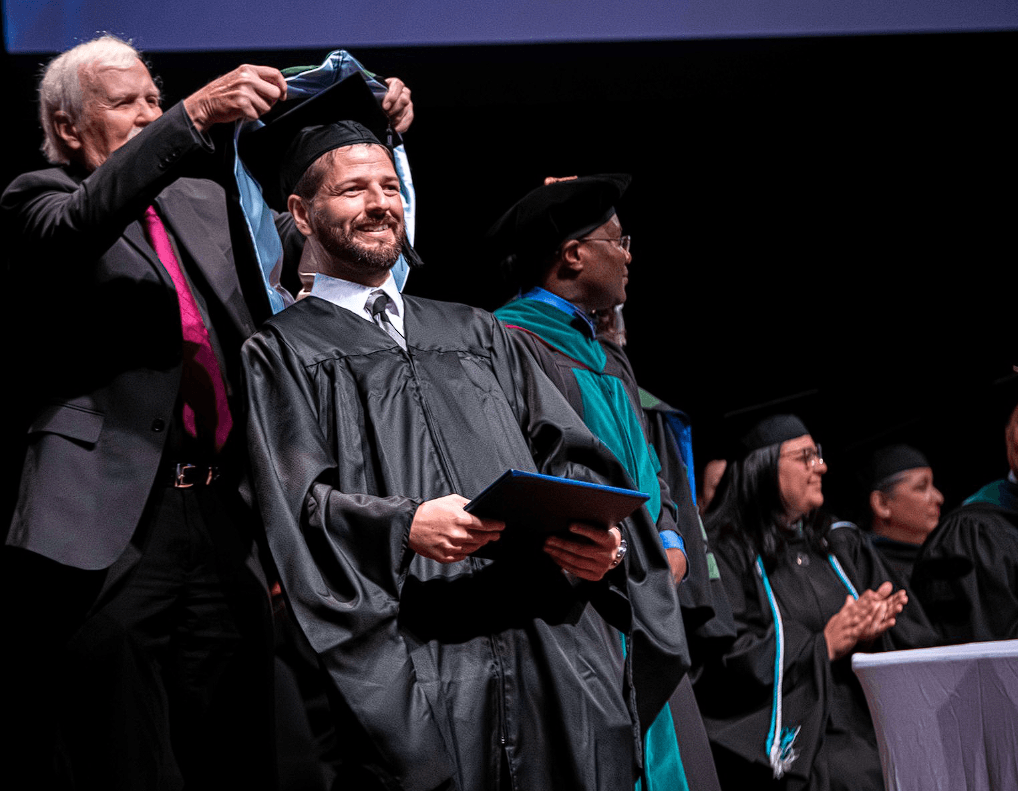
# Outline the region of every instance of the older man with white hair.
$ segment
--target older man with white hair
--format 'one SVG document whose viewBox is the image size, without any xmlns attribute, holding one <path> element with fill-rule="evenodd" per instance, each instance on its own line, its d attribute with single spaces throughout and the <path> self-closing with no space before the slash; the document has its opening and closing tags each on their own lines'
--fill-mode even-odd
<svg viewBox="0 0 1018 791">
<path fill-rule="evenodd" d="M 236 490 L 245 459 L 234 421 L 233 389 L 240 345 L 256 328 L 238 284 L 222 187 L 193 175 L 207 173 L 217 147 L 209 132 L 215 125 L 259 117 L 286 95 L 286 81 L 274 67 L 241 65 L 163 112 L 160 91 L 136 49 L 110 35 L 65 51 L 48 65 L 39 88 L 45 155 L 56 167 L 19 176 L 0 199 L 11 292 L 33 301 L 21 314 L 16 360 L 27 435 L 17 503 L 1 558 L 8 593 L 5 710 L 18 731 L 5 766 L 30 770 L 40 788 L 58 784 L 57 777 L 80 786 L 135 788 L 271 787 L 275 783 L 271 689 L 271 631 L 265 580 L 253 559 L 254 530 Z M 408 90 L 393 80 L 384 104 L 398 130 L 413 117 Z M 288 216 L 277 223 L 286 236 Z"/>
</svg>

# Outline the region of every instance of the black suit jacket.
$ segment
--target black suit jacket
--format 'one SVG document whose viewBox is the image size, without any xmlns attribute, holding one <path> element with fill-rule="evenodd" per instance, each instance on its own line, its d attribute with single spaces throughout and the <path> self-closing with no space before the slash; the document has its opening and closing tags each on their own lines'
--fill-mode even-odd
<svg viewBox="0 0 1018 791">
<path fill-rule="evenodd" d="M 181 327 L 174 285 L 149 244 L 140 221 L 146 207 L 154 202 L 177 245 L 178 255 L 209 323 L 228 383 L 235 378 L 240 343 L 256 329 L 237 283 L 223 189 L 212 181 L 185 177 L 211 159 L 212 143 L 197 132 L 179 103 L 117 151 L 91 175 L 71 168 L 56 168 L 25 174 L 14 181 L 0 199 L 9 277 L 18 301 L 14 363 L 27 434 L 19 490 L 7 542 L 83 570 L 107 568 L 122 554 L 137 526 L 157 474 L 177 401 L 181 375 Z"/>
</svg>

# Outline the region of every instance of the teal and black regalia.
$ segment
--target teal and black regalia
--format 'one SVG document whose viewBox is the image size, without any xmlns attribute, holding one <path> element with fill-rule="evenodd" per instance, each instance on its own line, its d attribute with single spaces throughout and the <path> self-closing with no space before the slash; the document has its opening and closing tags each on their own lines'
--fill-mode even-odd
<svg viewBox="0 0 1018 791">
<path fill-rule="evenodd" d="M 635 377 L 624 351 L 616 344 L 597 339 L 590 325 L 575 306 L 539 288 L 499 308 L 495 314 L 506 325 L 515 341 L 539 364 L 591 431 L 610 448 L 638 489 L 651 497 L 631 521 L 645 523 L 644 531 L 675 532 L 684 537 L 701 528 L 694 510 L 692 522 L 688 521 L 689 511 L 676 508 L 668 485 L 661 476 L 661 464 L 648 439 L 646 422 Z M 665 711 L 658 712 L 645 745 L 647 758 L 642 791 L 717 788 L 717 779 L 703 727 L 689 681 L 683 678 Z"/>
<path fill-rule="evenodd" d="M 329 678 L 344 742 L 346 766 L 379 779 L 377 787 L 408 789 L 456 788 L 465 791 L 512 789 L 602 790 L 630 788 L 640 768 L 641 715 L 660 710 L 681 673 L 682 629 L 674 587 L 656 534 L 630 530 L 626 561 L 596 584 L 568 577 L 540 549 L 540 537 L 510 529 L 480 557 L 445 565 L 416 555 L 407 547 L 410 524 L 420 502 L 452 493 L 473 497 L 509 467 L 620 485 L 627 477 L 614 458 L 587 430 L 534 362 L 518 354 L 494 316 L 469 307 L 405 297 L 406 352 L 381 329 L 350 312 L 310 296 L 271 319 L 243 350 L 254 486 L 268 541 L 288 603 Z M 632 648 L 625 662 L 604 643 L 613 633 L 605 624 L 628 634 Z"/>
</svg>

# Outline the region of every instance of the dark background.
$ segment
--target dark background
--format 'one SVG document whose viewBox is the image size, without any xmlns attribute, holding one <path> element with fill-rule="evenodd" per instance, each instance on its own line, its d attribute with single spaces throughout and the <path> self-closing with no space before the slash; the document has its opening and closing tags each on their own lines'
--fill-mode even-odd
<svg viewBox="0 0 1018 791">
<path fill-rule="evenodd" d="M 483 250 L 483 231 L 514 201 L 547 176 L 629 171 L 635 180 L 618 208 L 625 230 L 635 238 L 626 319 L 630 356 L 641 385 L 691 416 L 699 461 L 712 457 L 735 412 L 763 403 L 801 414 L 823 447 L 831 470 L 824 484 L 836 509 L 847 512 L 850 474 L 865 453 L 881 441 L 910 441 L 928 453 L 949 507 L 1006 469 L 1002 425 L 1017 399 L 1016 376 L 1015 152 L 1014 93 L 1016 32 L 980 33 L 586 44 L 358 49 L 354 53 L 370 70 L 403 78 L 413 91 L 416 120 L 406 139 L 419 201 L 417 248 L 428 265 L 410 276 L 407 292 L 494 308 L 507 296 Z M 49 56 L 5 56 L 8 140 L 0 187 L 20 172 L 43 166 L 34 92 L 37 73 Z M 155 53 L 148 56 L 169 104 L 244 61 L 283 67 L 321 62 L 324 50 L 209 53 Z"/>
</svg>

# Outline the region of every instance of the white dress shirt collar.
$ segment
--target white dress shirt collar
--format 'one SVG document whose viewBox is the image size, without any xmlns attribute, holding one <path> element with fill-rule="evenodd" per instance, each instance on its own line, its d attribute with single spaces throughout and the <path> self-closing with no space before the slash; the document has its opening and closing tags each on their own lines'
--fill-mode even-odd
<svg viewBox="0 0 1018 791">
<path fill-rule="evenodd" d="M 381 288 L 391 300 L 386 309 L 390 320 L 400 334 L 405 336 L 404 321 L 404 304 L 402 296 L 391 272 L 382 286 L 368 286 L 332 277 L 319 273 L 315 273 L 310 295 L 326 300 L 374 323 L 370 313 L 366 307 L 367 300 L 372 293 Z"/>
</svg>

